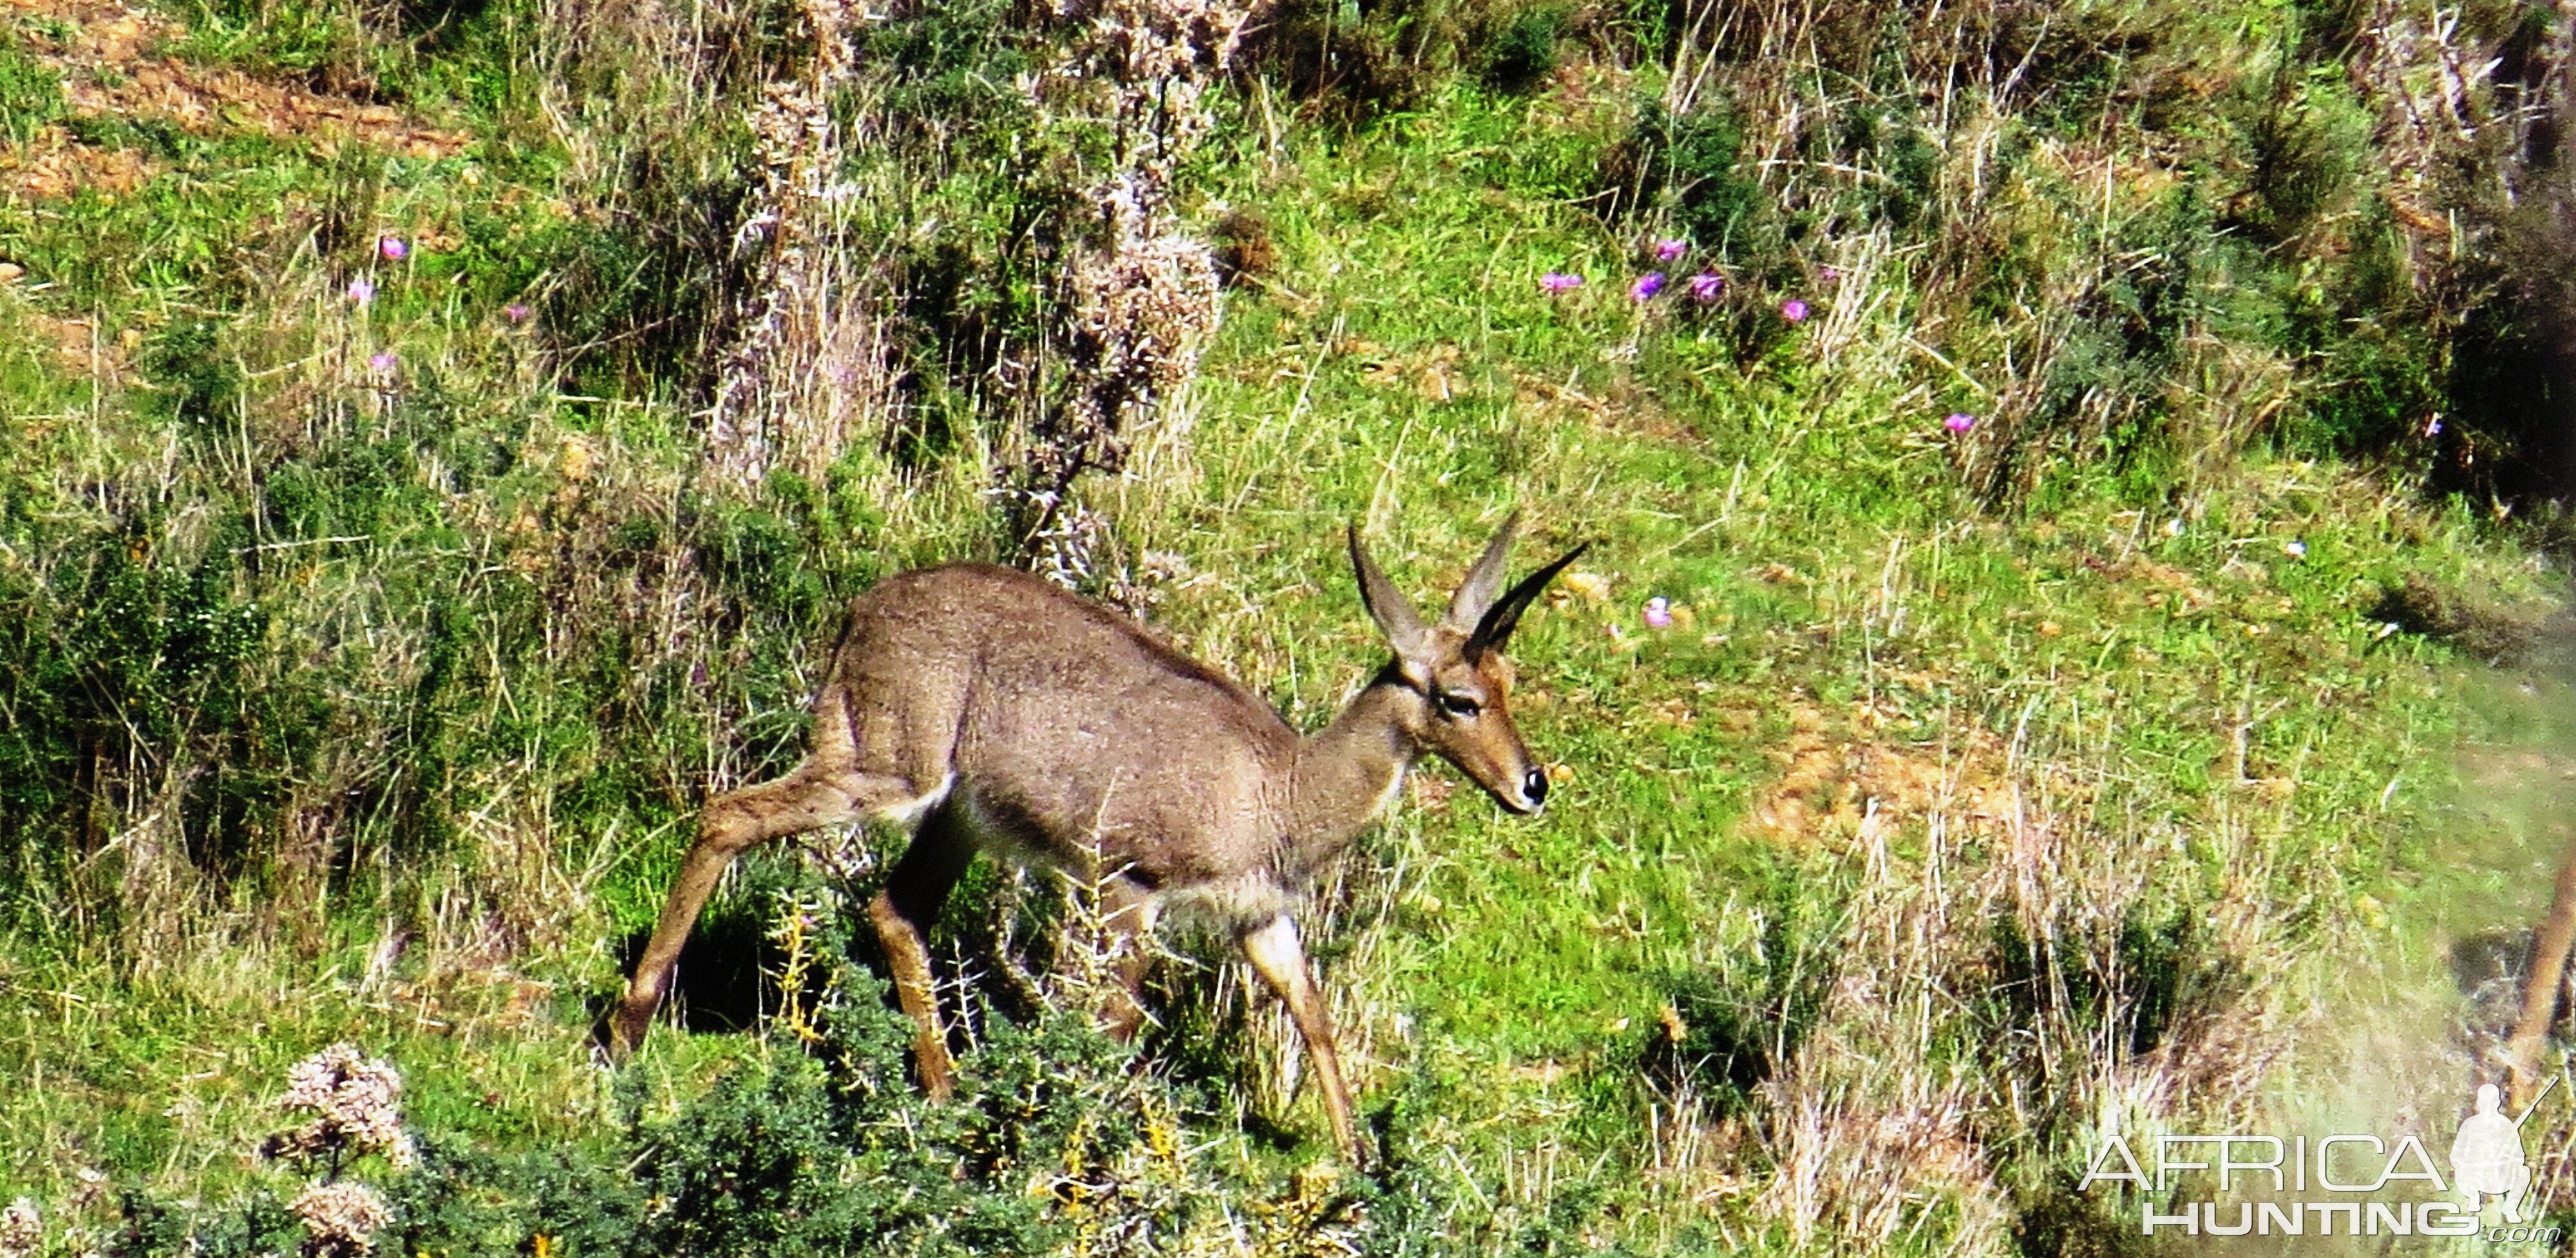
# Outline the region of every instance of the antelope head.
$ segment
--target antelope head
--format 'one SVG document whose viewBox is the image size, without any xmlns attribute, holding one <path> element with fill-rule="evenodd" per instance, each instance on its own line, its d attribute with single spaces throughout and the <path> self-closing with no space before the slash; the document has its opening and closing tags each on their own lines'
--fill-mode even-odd
<svg viewBox="0 0 2576 1258">
<path fill-rule="evenodd" d="M 1514 673 L 1503 651 L 1524 610 L 1589 544 L 1579 546 L 1505 591 L 1501 589 L 1517 515 L 1505 521 L 1454 595 L 1441 621 L 1426 626 L 1418 612 L 1372 561 L 1354 524 L 1349 533 L 1350 552 L 1367 610 L 1394 650 L 1395 658 L 1380 677 L 1404 691 L 1397 708 L 1397 723 L 1415 748 L 1444 758 L 1513 812 L 1526 815 L 1540 811 L 1550 786 L 1544 769 L 1534 763 L 1509 714 L 1507 700 Z"/>
</svg>

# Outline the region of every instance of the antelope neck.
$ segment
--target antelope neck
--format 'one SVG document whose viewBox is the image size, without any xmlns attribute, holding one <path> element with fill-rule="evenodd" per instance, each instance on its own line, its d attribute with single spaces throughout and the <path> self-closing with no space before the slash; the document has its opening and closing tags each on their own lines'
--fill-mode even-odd
<svg viewBox="0 0 2576 1258">
<path fill-rule="evenodd" d="M 1383 675 L 1357 695 L 1330 726 L 1301 740 L 1290 777 L 1291 841 L 1309 861 L 1327 858 L 1348 844 L 1390 801 L 1420 749 L 1405 727 L 1398 706 L 1406 700 L 1408 687 Z"/>
</svg>

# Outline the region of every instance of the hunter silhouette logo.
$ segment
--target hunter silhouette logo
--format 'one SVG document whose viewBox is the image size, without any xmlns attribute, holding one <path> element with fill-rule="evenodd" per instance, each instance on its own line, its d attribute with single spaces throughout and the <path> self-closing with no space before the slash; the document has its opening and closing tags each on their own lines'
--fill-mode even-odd
<svg viewBox="0 0 2576 1258">
<path fill-rule="evenodd" d="M 2463 1121 L 2449 1150 L 2454 1186 L 2468 1213 L 2480 1212 L 2486 1195 L 2503 1196 L 2503 1214 L 2508 1223 L 2526 1222 L 2521 1206 L 2533 1176 L 2526 1162 L 2520 1129 L 2523 1123 L 2557 1084 L 2554 1076 L 2519 1118 L 2508 1118 L 2500 1111 L 2501 1091 L 2495 1084 L 2482 1084 L 2475 1093 L 2475 1112 Z"/>
</svg>

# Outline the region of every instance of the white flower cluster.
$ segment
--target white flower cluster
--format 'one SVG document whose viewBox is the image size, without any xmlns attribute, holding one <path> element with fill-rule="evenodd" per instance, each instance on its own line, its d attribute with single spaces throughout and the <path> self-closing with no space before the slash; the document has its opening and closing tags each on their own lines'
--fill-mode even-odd
<svg viewBox="0 0 2576 1258">
<path fill-rule="evenodd" d="M 372 1188 L 353 1182 L 311 1183 L 288 1207 L 304 1224 L 309 1237 L 302 1250 L 308 1258 L 350 1258 L 374 1252 L 374 1234 L 385 1226 L 391 1217 L 387 1204 Z"/>
<path fill-rule="evenodd" d="M 43 1247 L 44 1229 L 38 1209 L 32 1200 L 21 1197 L 0 1212 L 0 1258 L 31 1258 Z"/>
<path fill-rule="evenodd" d="M 306 1157 L 336 1149 L 382 1153 L 396 1168 L 409 1167 L 414 1154 L 397 1105 L 402 1084 L 399 1074 L 389 1062 L 365 1058 L 354 1044 L 337 1043 L 312 1055 L 289 1069 L 289 1088 L 279 1103 L 287 1112 L 315 1114 L 313 1123 L 270 1140 L 268 1150 L 272 1156 Z"/>
</svg>

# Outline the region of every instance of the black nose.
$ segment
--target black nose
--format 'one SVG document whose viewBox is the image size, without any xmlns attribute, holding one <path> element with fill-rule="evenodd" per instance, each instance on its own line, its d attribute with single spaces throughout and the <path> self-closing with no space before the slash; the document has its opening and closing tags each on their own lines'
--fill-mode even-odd
<svg viewBox="0 0 2576 1258">
<path fill-rule="evenodd" d="M 1544 770 L 1533 767 L 1527 774 L 1522 785 L 1523 794 L 1532 806 L 1543 805 L 1548 792 L 1549 782 Z"/>
</svg>

